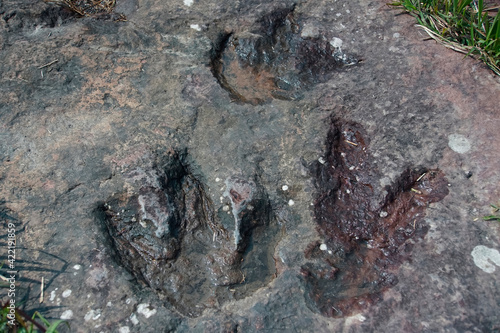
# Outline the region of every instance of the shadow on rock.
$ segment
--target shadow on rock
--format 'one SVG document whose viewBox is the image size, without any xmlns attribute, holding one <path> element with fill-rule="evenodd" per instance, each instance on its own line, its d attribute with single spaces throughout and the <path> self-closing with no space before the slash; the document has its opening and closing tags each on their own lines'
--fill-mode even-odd
<svg viewBox="0 0 500 333">
<path fill-rule="evenodd" d="M 448 194 L 447 181 L 441 171 L 422 168 L 411 168 L 402 173 L 395 183 L 386 189 L 387 194 L 381 203 L 377 202 L 375 190 L 381 176 L 371 162 L 372 158 L 367 150 L 368 140 L 362 127 L 358 124 L 334 119 L 327 137 L 327 150 L 324 163 L 318 163 L 313 167 L 319 193 L 314 205 L 315 219 L 318 226 L 318 231 L 325 241 L 310 244 L 304 255 L 312 261 L 302 267 L 302 273 L 307 285 L 307 297 L 309 306 L 330 317 L 348 316 L 381 300 L 383 291 L 397 284 L 396 272 L 401 263 L 411 254 L 411 239 L 421 239 L 426 235 L 428 228 L 424 223 L 425 209 L 429 203 L 440 201 Z"/>
</svg>

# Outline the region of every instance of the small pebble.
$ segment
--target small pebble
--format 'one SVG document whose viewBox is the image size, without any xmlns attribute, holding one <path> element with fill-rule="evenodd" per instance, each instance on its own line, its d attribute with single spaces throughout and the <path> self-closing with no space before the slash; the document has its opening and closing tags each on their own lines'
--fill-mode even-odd
<svg viewBox="0 0 500 333">
<path fill-rule="evenodd" d="M 385 211 L 381 211 L 379 215 L 380 217 L 384 218 L 388 216 L 388 213 Z"/>
<path fill-rule="evenodd" d="M 324 244 L 321 244 L 319 248 L 320 248 L 321 251 L 326 251 L 327 249 L 327 245 L 323 243 Z"/>
<path fill-rule="evenodd" d="M 318 160 L 319 163 L 324 164 L 326 163 L 326 161 L 323 157 L 319 157 Z"/>
<path fill-rule="evenodd" d="M 289 207 L 290 206 L 292 206 L 296 203 L 294 201 L 290 199 L 288 202 Z"/>
<path fill-rule="evenodd" d="M 282 188 L 283 191 L 286 191 L 290 188 L 286 185 L 283 185 Z"/>
</svg>

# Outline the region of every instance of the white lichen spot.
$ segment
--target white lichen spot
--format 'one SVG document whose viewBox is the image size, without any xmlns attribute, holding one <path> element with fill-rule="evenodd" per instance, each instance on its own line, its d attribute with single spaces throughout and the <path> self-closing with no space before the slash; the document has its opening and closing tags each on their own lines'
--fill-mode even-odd
<svg viewBox="0 0 500 333">
<path fill-rule="evenodd" d="M 120 333 L 130 333 L 130 328 L 127 326 L 122 326 L 124 327 L 120 327 L 118 331 Z"/>
<path fill-rule="evenodd" d="M 353 317 L 353 318 L 361 322 L 364 322 L 366 320 L 366 316 L 365 318 L 362 314 L 358 314 L 354 316 Z"/>
<path fill-rule="evenodd" d="M 73 290 L 68 289 L 66 290 L 62 293 L 62 297 L 65 298 L 69 297 L 71 295 L 72 291 Z"/>
<path fill-rule="evenodd" d="M 336 49 L 340 50 L 343 44 L 343 41 L 339 38 L 335 37 L 330 40 L 330 45 Z"/>
<path fill-rule="evenodd" d="M 388 50 L 391 52 L 398 53 L 400 52 L 400 49 L 394 46 L 390 46 Z"/>
<path fill-rule="evenodd" d="M 134 324 L 132 325 L 137 325 L 139 323 L 139 319 L 138 321 L 137 317 L 134 313 L 130 315 L 130 321 Z"/>
<path fill-rule="evenodd" d="M 397 32 L 393 34 L 393 38 L 400 38 L 400 33 L 397 33 Z"/>
<path fill-rule="evenodd" d="M 78 264 L 77 264 L 73 266 L 73 269 L 78 270 L 80 270 L 82 266 Z"/>
<path fill-rule="evenodd" d="M 51 291 L 49 301 L 54 302 L 55 296 L 56 298 L 56 294 L 55 290 L 53 291 Z"/>
<path fill-rule="evenodd" d="M 112 305 L 112 302 L 109 301 L 106 305 L 108 307 L 112 307 L 113 303 Z"/>
<path fill-rule="evenodd" d="M 319 249 L 322 251 L 326 251 L 327 249 L 327 245 L 323 243 L 323 244 L 320 245 Z"/>
<path fill-rule="evenodd" d="M 221 179 L 217 177 L 215 180 L 216 182 L 220 182 L 221 180 Z"/>
<path fill-rule="evenodd" d="M 283 191 L 287 191 L 289 189 L 288 185 L 283 185 L 282 188 Z"/>
<path fill-rule="evenodd" d="M 229 205 L 224 205 L 222 209 L 223 209 L 224 212 L 228 212 L 230 209 Z"/>
<path fill-rule="evenodd" d="M 291 198 L 288 202 L 289 207 L 290 206 L 293 206 L 295 203 Z"/>
<path fill-rule="evenodd" d="M 388 216 L 388 212 L 384 211 L 381 211 L 379 214 L 380 217 L 383 218 L 387 217 Z"/>
<path fill-rule="evenodd" d="M 318 160 L 319 163 L 324 164 L 326 163 L 326 161 L 323 157 L 319 157 Z"/>
<path fill-rule="evenodd" d="M 84 317 L 84 320 L 87 322 L 91 320 L 98 320 L 101 315 L 101 311 L 100 309 L 94 310 L 92 309 L 86 313 Z"/>
<path fill-rule="evenodd" d="M 184 4 L 184 5 L 189 7 L 193 4 L 193 0 L 183 0 Z"/>
<path fill-rule="evenodd" d="M 460 154 L 466 153 L 467 152 L 471 149 L 471 145 L 469 140 L 462 135 L 458 134 L 450 134 L 448 137 L 448 146 L 454 151 Z"/>
<path fill-rule="evenodd" d="M 67 310 L 65 311 L 61 314 L 60 319 L 64 320 L 68 320 L 73 318 L 73 311 L 71 310 Z"/>
<path fill-rule="evenodd" d="M 346 318 L 345 322 L 345 326 L 348 327 L 352 326 L 353 325 L 357 323 L 355 322 L 364 322 L 366 319 L 367 318 L 360 314 L 356 314 L 358 315 L 351 316 L 347 318 Z"/>
<path fill-rule="evenodd" d="M 198 31 L 202 31 L 201 27 L 197 24 L 192 24 L 191 23 L 190 28 L 195 30 Z"/>
<path fill-rule="evenodd" d="M 138 305 L 137 310 L 138 313 L 143 315 L 147 318 L 149 318 L 155 314 L 156 314 L 157 310 L 155 309 L 151 309 L 150 305 L 145 303 L 142 303 Z"/>
<path fill-rule="evenodd" d="M 475 265 L 480 268 L 487 273 L 493 273 L 496 269 L 495 265 L 500 267 L 500 253 L 498 250 L 486 247 L 487 246 L 479 245 L 472 250 L 471 254 L 473 258 Z"/>
</svg>

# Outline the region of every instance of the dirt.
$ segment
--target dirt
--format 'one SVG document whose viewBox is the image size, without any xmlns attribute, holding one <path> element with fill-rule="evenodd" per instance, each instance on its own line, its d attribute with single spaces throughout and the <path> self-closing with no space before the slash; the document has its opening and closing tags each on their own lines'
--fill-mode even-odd
<svg viewBox="0 0 500 333">
<path fill-rule="evenodd" d="M 498 109 L 500 92 L 499 80 L 485 65 L 436 44 L 414 26 L 414 19 L 386 6 L 385 1 L 246 2 L 119 0 L 112 12 L 124 15 L 126 22 L 110 15 L 83 17 L 49 2 L 0 1 L 0 215 L 3 223 L 16 224 L 16 301 L 30 316 L 36 309 L 51 321 L 63 318 L 71 324 L 70 332 L 204 332 L 319 331 L 492 332 L 500 330 L 497 257 L 499 225 L 481 219 L 500 198 Z M 7 247 L 6 228 L 1 241 Z M 10 298 L 2 292 L 2 303 Z"/>
</svg>

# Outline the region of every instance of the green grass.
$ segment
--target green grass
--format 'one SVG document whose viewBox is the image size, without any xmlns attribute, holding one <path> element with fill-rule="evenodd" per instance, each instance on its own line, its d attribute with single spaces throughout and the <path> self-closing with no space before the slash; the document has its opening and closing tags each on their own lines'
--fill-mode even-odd
<svg viewBox="0 0 500 333">
<path fill-rule="evenodd" d="M 389 5 L 402 8 L 416 18 L 419 26 L 425 30 L 432 38 L 451 49 L 481 59 L 498 75 L 500 75 L 500 17 L 499 6 L 486 8 L 483 0 L 404 0 L 389 3 Z"/>
<path fill-rule="evenodd" d="M 487 221 L 495 221 L 500 222 L 500 215 L 487 215 L 489 216 L 484 216 L 483 219 Z M 500 207 L 497 206 L 492 204 L 491 207 L 493 207 L 494 213 L 496 213 L 500 211 Z"/>
<path fill-rule="evenodd" d="M 36 310 L 31 317 L 18 307 L 17 306 L 13 308 L 13 314 L 9 307 L 10 303 L 8 302 L 4 303 L 0 302 L 0 333 L 8 333 L 12 332 L 17 333 L 57 333 L 56 327 L 63 323 L 70 327 L 69 323 L 63 320 L 57 320 L 51 323 Z M 9 284 L 0 283 L 0 288 L 9 288 Z M 3 266 L 3 263 L 0 263 L 0 270 Z"/>
<path fill-rule="evenodd" d="M 64 322 L 69 328 L 69 324 L 63 320 L 57 320 L 51 323 L 46 319 L 36 310 L 32 317 L 30 317 L 23 311 L 16 307 L 15 310 L 15 315 L 14 319 L 8 317 L 10 310 L 8 307 L 8 303 L 5 303 L 0 310 L 0 333 L 14 332 L 19 333 L 57 333 L 57 327 Z M 12 321 L 14 322 L 14 326 L 11 325 Z M 38 319 L 41 323 L 37 321 Z"/>
</svg>

